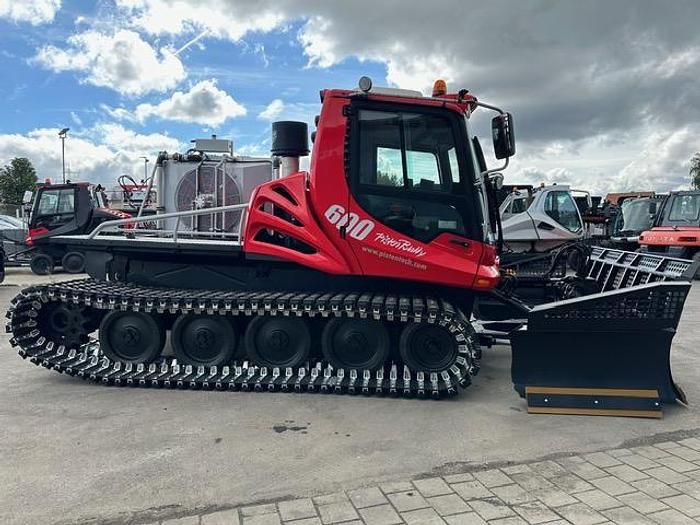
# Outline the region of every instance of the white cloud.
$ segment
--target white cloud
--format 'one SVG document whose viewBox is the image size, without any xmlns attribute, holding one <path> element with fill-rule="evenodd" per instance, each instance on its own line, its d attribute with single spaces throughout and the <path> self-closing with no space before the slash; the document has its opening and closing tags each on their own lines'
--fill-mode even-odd
<svg viewBox="0 0 700 525">
<path fill-rule="evenodd" d="M 280 99 L 275 99 L 261 112 L 260 112 L 258 116 L 260 119 L 267 120 L 271 121 L 275 119 L 284 111 L 285 107 L 284 102 Z"/>
<path fill-rule="evenodd" d="M 180 150 L 179 141 L 166 135 L 152 134 L 143 135 L 113 124 L 103 124 L 95 127 L 90 133 L 91 139 L 87 134 L 79 136 L 69 133 L 66 143 L 66 164 L 70 171 L 72 180 L 82 180 L 112 186 L 119 175 L 126 173 L 141 178 L 143 171 L 143 161 L 139 158 L 142 154 L 153 158 L 159 151 L 166 150 L 171 152 Z M 40 181 L 48 177 L 55 181 L 61 179 L 61 149 L 58 137 L 58 128 L 40 128 L 29 132 L 25 135 L 13 134 L 0 135 L 0 165 L 7 164 L 12 157 L 26 157 L 34 164 Z"/>
<path fill-rule="evenodd" d="M 168 49 L 164 47 L 157 51 L 137 33 L 129 30 L 120 30 L 111 35 L 90 30 L 71 36 L 68 40 L 68 46 L 64 49 L 51 45 L 41 48 L 34 60 L 41 65 L 55 72 L 76 71 L 84 73 L 83 81 L 97 86 L 106 87 L 127 95 L 139 95 L 154 91 L 163 92 L 173 87 L 186 76 L 182 61 Z"/>
<path fill-rule="evenodd" d="M 34 26 L 52 22 L 57 12 L 61 6 L 61 0 L 0 0 L 0 18 L 6 18 L 14 22 L 27 22 Z"/>
<path fill-rule="evenodd" d="M 216 86 L 216 80 L 202 80 L 193 86 L 186 92 L 176 91 L 170 98 L 166 99 L 155 105 L 146 103 L 138 105 L 134 112 L 135 118 L 142 122 L 151 117 L 155 116 L 163 119 L 214 126 L 223 124 L 227 119 L 246 115 L 246 109 L 227 93 Z"/>
</svg>

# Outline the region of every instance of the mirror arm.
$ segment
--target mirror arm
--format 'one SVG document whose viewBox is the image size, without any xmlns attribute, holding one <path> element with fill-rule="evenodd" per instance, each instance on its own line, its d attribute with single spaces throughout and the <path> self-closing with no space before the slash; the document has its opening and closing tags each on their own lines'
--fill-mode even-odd
<svg viewBox="0 0 700 525">
<path fill-rule="evenodd" d="M 506 112 L 500 108 L 480 101 L 476 99 L 472 102 L 477 106 L 492 110 L 497 112 L 501 115 L 505 115 Z M 509 163 L 509 158 L 506 158 L 504 163 L 502 166 L 492 169 L 488 169 L 480 174 L 482 177 L 486 177 L 492 173 L 503 171 L 508 167 Z"/>
</svg>

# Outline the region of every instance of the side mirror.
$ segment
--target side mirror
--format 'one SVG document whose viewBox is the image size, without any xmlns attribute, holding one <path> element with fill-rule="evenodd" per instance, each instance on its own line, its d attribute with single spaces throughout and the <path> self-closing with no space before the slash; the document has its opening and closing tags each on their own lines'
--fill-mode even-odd
<svg viewBox="0 0 700 525">
<path fill-rule="evenodd" d="M 502 189 L 504 182 L 504 177 L 502 173 L 493 173 L 489 175 L 489 180 L 493 187 L 497 190 L 498 190 Z"/>
<path fill-rule="evenodd" d="M 28 190 L 24 192 L 22 200 L 22 204 L 29 204 L 31 201 L 33 196 L 33 192 L 29 190 Z"/>
<path fill-rule="evenodd" d="M 503 159 L 508 158 L 514 155 L 516 151 L 514 130 L 513 125 L 513 116 L 509 113 L 505 113 L 497 116 L 492 119 L 492 136 L 495 155 L 497 159 Z"/>
</svg>

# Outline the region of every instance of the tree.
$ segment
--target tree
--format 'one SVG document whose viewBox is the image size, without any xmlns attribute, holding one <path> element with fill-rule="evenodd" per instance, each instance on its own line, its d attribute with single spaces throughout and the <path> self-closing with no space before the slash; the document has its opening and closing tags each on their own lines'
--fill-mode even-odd
<svg viewBox="0 0 700 525">
<path fill-rule="evenodd" d="M 700 151 L 691 158 L 690 165 L 691 166 L 689 171 L 691 178 L 691 185 L 693 189 L 700 190 Z"/>
<path fill-rule="evenodd" d="M 21 205 L 24 193 L 28 190 L 32 191 L 35 189 L 37 178 L 36 172 L 32 164 L 27 158 L 21 157 L 11 159 L 10 164 L 0 169 L 0 201 L 7 204 Z"/>
</svg>

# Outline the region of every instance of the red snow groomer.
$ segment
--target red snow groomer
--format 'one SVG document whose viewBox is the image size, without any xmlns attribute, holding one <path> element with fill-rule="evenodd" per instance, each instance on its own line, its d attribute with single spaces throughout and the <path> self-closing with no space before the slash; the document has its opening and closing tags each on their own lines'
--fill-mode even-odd
<svg viewBox="0 0 700 525">
<path fill-rule="evenodd" d="M 513 339 L 513 383 L 534 411 L 630 411 L 640 415 L 658 415 L 660 402 L 677 398 L 668 363 L 670 344 L 690 284 L 681 279 L 691 263 L 670 264 L 660 257 L 654 267 L 621 251 L 598 250 L 583 259 L 577 274 L 548 280 L 545 295 L 551 302 L 538 306 L 522 301 L 517 271 L 501 277 L 498 254 L 501 236 L 495 193 L 515 146 L 512 115 L 480 101 L 466 90 L 450 94 L 439 80 L 431 97 L 412 91 L 373 87 L 365 76 L 357 89 L 322 90 L 309 172 L 299 170 L 299 158 L 309 153 L 306 123 L 277 121 L 272 127 L 273 180 L 257 186 L 247 204 L 162 214 L 146 219 L 165 226 L 158 230 L 119 232 L 126 220 L 101 224 L 88 236 L 63 236 L 61 243 L 86 252 L 89 280 L 30 288 L 15 300 L 9 327 L 20 354 L 43 366 L 109 384 L 237 390 L 330 392 L 442 397 L 468 385 L 479 369 L 480 341 L 493 341 L 495 325 L 501 326 L 499 336 Z M 479 108 L 497 112 L 491 123 L 494 156 L 505 161 L 499 169 L 487 169 L 479 141 L 469 133 L 469 118 Z M 189 218 L 245 210 L 236 232 L 187 230 Z M 163 352 L 168 330 L 173 354 Z M 161 153 L 158 163 L 171 162 L 169 154 Z M 100 344 L 89 337 L 96 330 Z"/>
</svg>

